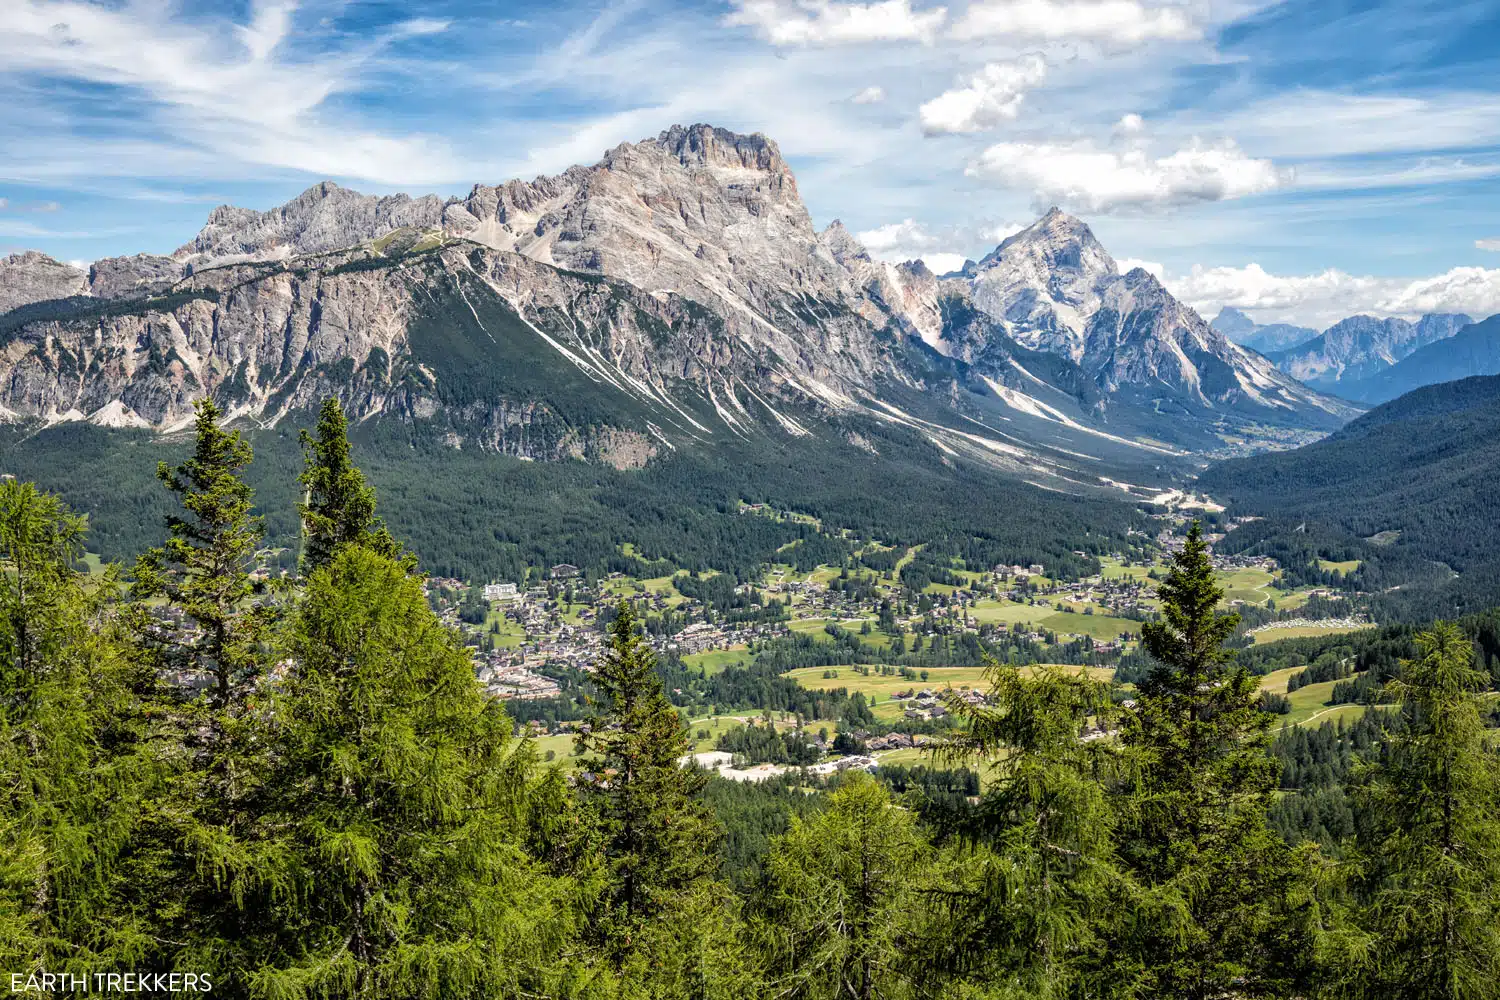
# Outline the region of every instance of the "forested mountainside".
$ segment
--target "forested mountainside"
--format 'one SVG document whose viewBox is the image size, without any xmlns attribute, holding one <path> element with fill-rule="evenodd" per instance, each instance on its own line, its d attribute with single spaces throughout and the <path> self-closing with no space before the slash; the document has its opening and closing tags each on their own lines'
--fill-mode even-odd
<svg viewBox="0 0 1500 1000">
<path fill-rule="evenodd" d="M 1199 487 L 1229 504 L 1229 514 L 1264 518 L 1230 532 L 1220 550 L 1275 553 L 1286 565 L 1307 565 L 1317 558 L 1361 561 L 1356 574 L 1363 589 L 1383 593 L 1379 599 L 1408 616 L 1454 614 L 1490 606 L 1500 595 L 1500 507 L 1492 487 L 1500 462 L 1494 443 L 1500 431 L 1500 377 L 1477 377 L 1422 388 L 1378 407 L 1321 441 L 1292 451 L 1216 463 L 1198 478 Z"/>
</svg>

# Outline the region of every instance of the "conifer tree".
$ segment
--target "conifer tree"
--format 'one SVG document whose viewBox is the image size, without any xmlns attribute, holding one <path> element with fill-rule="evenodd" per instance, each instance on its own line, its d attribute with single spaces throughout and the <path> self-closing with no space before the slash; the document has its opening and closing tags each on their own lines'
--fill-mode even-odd
<svg viewBox="0 0 1500 1000">
<path fill-rule="evenodd" d="M 719 832 L 700 797 L 707 775 L 678 763 L 692 748 L 687 731 L 663 690 L 651 649 L 637 630 L 637 619 L 628 602 L 621 600 L 610 626 L 607 647 L 592 676 L 600 712 L 588 719 L 577 743 L 588 756 L 582 763 L 590 777 L 581 784 L 582 802 L 594 821 L 604 885 L 591 920 L 593 937 L 623 976 L 664 982 L 711 979 L 722 985 L 736 973 L 736 960 L 719 935 L 723 888 L 711 881 Z"/>
<path fill-rule="evenodd" d="M 1124 943 L 1140 958 L 1147 992 L 1196 999 L 1223 995 L 1234 983 L 1261 991 L 1285 990 L 1308 973 L 1311 877 L 1304 863 L 1269 828 L 1266 817 L 1277 768 L 1270 751 L 1272 716 L 1258 709 L 1258 682 L 1223 645 L 1237 627 L 1239 616 L 1216 611 L 1224 591 L 1216 585 L 1200 525 L 1195 522 L 1158 591 L 1162 619 L 1142 625 L 1142 646 L 1156 661 L 1138 686 L 1137 707 L 1124 715 L 1121 740 L 1132 759 L 1120 837 L 1121 860 L 1146 892 L 1138 920 L 1143 933 Z"/>
<path fill-rule="evenodd" d="M 366 484 L 363 474 L 351 459 L 351 449 L 347 434 L 347 419 L 337 398 L 329 397 L 321 406 L 315 437 L 304 430 L 299 437 L 305 453 L 305 467 L 298 479 L 306 491 L 306 499 L 299 507 L 304 533 L 303 570 L 310 572 L 328 563 L 339 545 L 357 543 L 383 554 L 396 556 L 400 548 L 376 514 L 375 490 Z"/>
<path fill-rule="evenodd" d="M 242 924 L 235 939 L 205 943 L 193 958 L 221 967 L 232 990 L 267 998 L 440 998 L 556 995 L 569 967 L 560 954 L 574 919 L 563 881 L 546 875 L 526 850 L 529 804 L 540 785 L 530 744 L 516 745 L 503 705 L 486 697 L 476 681 L 469 652 L 428 607 L 420 584 L 396 559 L 347 543 L 312 575 L 289 628 L 287 673 L 273 694 L 266 732 L 272 751 L 258 814 L 242 835 L 251 853 L 271 861 L 269 874 L 234 887 Z"/>
<path fill-rule="evenodd" d="M 1420 656 L 1403 664 L 1401 675 L 1387 686 L 1402 710 L 1405 726 L 1390 737 L 1389 748 L 1363 797 L 1377 829 L 1361 884 L 1367 903 L 1366 928 L 1370 936 L 1371 968 L 1350 990 L 1360 996 L 1438 1000 L 1474 1000 L 1495 995 L 1500 981 L 1500 775 L 1500 756 L 1486 742 L 1481 693 L 1489 687 L 1489 673 L 1475 668 L 1473 644 L 1456 625 L 1442 621 L 1415 637 Z"/>
<path fill-rule="evenodd" d="M 137 560 L 133 593 L 139 599 L 161 597 L 190 624 L 176 629 L 138 614 L 145 644 L 159 649 L 166 667 L 210 678 L 209 704 L 216 712 L 239 712 L 259 673 L 261 647 L 269 617 L 265 608 L 249 606 L 256 587 L 249 574 L 263 533 L 262 520 L 253 514 L 253 491 L 241 477 L 252 458 L 252 449 L 238 431 L 229 432 L 218 426 L 221 414 L 214 401 L 206 398 L 196 403 L 194 454 L 175 469 L 160 462 L 156 476 L 179 498 L 183 513 L 167 516 L 168 539 L 162 547 L 151 549 Z"/>
<path fill-rule="evenodd" d="M 959 825 L 959 835 L 970 847 L 961 864 L 965 879 L 947 897 L 946 917 L 934 935 L 930 962 L 958 976 L 1006 982 L 1018 997 L 1134 996 L 1136 987 L 1128 963 L 1113 962 L 1106 943 L 1118 930 L 1134 887 L 1115 859 L 1116 805 L 1109 800 L 1109 783 L 1118 773 L 1118 752 L 1109 740 L 1078 738 L 1091 717 L 1101 729 L 1112 712 L 1108 685 L 1057 666 L 1040 667 L 1028 674 L 1015 667 L 992 664 L 987 671 L 988 704 L 976 706 L 954 698 L 953 714 L 967 722 L 966 732 L 948 742 L 943 757 L 976 762 L 988 769 L 989 787 L 971 818 Z"/>
<path fill-rule="evenodd" d="M 113 585 L 107 577 L 88 587 L 73 565 L 82 552 L 84 521 L 32 483 L 0 482 L 0 970 L 15 973 L 78 971 L 88 965 L 127 964 L 136 957 L 152 926 L 136 907 L 122 861 L 143 797 L 158 791 L 154 750 L 143 754 L 131 731 L 131 675 L 113 628 L 103 614 L 103 600 Z"/>
<path fill-rule="evenodd" d="M 859 771 L 844 775 L 839 788 L 828 798 L 828 809 L 808 819 L 794 817 L 788 833 L 774 840 L 765 863 L 765 882 L 757 891 L 753 925 L 765 951 L 768 995 L 796 1000 L 901 998 L 915 995 L 917 971 L 909 960 L 921 935 L 925 883 L 935 856 L 909 811 L 895 808 L 885 787 Z"/>
</svg>

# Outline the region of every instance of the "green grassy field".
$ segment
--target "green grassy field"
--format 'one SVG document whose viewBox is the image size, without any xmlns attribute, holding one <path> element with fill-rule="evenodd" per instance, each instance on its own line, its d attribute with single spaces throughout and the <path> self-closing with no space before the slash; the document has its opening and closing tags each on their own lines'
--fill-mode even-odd
<svg viewBox="0 0 1500 1000">
<path fill-rule="evenodd" d="M 1269 587 L 1275 578 L 1273 574 L 1257 568 L 1246 568 L 1228 572 L 1220 571 L 1215 573 L 1216 581 L 1226 591 L 1224 601 L 1242 600 L 1252 604 L 1263 604 L 1274 596 Z"/>
<path fill-rule="evenodd" d="M 1141 622 L 1099 614 L 1087 615 L 1080 613 L 1065 613 L 1059 612 L 1042 619 L 1039 624 L 1048 629 L 1058 632 L 1088 635 L 1096 639 L 1111 639 L 1123 633 L 1139 633 L 1141 626 Z"/>
<path fill-rule="evenodd" d="M 1342 574 L 1348 574 L 1357 570 L 1361 564 L 1361 560 L 1335 561 L 1317 559 L 1318 567 L 1326 572 L 1336 572 Z"/>
<path fill-rule="evenodd" d="M 739 645 L 727 650 L 713 650 L 682 656 L 682 662 L 689 667 L 703 667 L 709 675 L 717 674 L 732 665 L 740 665 L 749 666 L 753 657 L 745 646 Z"/>
<path fill-rule="evenodd" d="M 969 613 L 980 623 L 1004 623 L 1010 625 L 1021 623 L 1038 623 L 1057 612 L 1049 607 L 1027 605 L 1007 602 L 982 601 L 972 607 Z"/>
</svg>

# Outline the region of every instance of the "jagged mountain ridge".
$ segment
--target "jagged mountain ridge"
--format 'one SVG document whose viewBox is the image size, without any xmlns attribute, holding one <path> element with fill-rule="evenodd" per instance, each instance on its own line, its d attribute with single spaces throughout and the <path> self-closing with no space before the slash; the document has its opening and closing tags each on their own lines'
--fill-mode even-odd
<svg viewBox="0 0 1500 1000">
<path fill-rule="evenodd" d="M 1349 317 L 1330 327 L 1318 337 L 1272 356 L 1280 370 L 1311 385 L 1337 392 L 1344 383 L 1367 379 L 1397 363 L 1422 347 L 1450 337 L 1473 321 L 1470 317 L 1460 314 L 1426 314 L 1414 323 L 1395 317 L 1380 319 L 1366 315 Z"/>
<path fill-rule="evenodd" d="M 1500 373 L 1500 314 L 1462 328 L 1452 336 L 1438 340 L 1414 351 L 1401 360 L 1369 377 L 1340 387 L 1349 397 L 1374 404 L 1389 401 L 1423 386 Z"/>
<path fill-rule="evenodd" d="M 328 391 L 347 397 L 356 415 L 440 423 L 455 446 L 491 447 L 533 457 L 610 454 L 628 463 L 715 434 L 802 434 L 825 415 L 856 414 L 926 435 L 946 454 L 970 454 L 1026 474 L 1095 480 L 1105 452 L 1143 463 L 1223 444 L 1235 421 L 1259 420 L 1307 434 L 1329 429 L 1353 411 L 1255 366 L 1254 356 L 1238 350 L 1142 272 L 1123 277 L 1083 224 L 1054 210 L 1032 229 L 1055 239 L 1049 249 L 1029 231 L 1007 240 L 970 275 L 939 279 L 922 265 L 875 262 L 841 225 L 815 231 L 789 168 L 770 139 L 694 125 L 610 150 L 598 164 L 531 181 L 475 187 L 465 199 L 368 197 L 325 183 L 271 212 L 216 208 L 202 232 L 170 257 L 121 258 L 16 289 L 0 376 L 0 403 L 15 417 L 181 427 L 196 395 L 219 394 L 242 416 L 268 422 Z M 438 372 L 432 345 L 462 329 L 470 367 Z M 525 372 L 490 372 L 487 367 L 543 358 L 573 374 L 527 385 Z M 38 287 L 70 308 L 37 312 Z M 537 421 L 551 429 L 528 438 Z"/>
</svg>

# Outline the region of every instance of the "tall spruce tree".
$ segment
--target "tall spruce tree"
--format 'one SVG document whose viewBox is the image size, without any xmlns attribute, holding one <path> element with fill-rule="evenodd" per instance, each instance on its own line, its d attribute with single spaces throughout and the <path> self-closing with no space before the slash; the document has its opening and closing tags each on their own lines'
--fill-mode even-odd
<svg viewBox="0 0 1500 1000">
<path fill-rule="evenodd" d="M 1487 743 L 1481 692 L 1489 688 L 1490 676 L 1475 666 L 1473 643 L 1455 624 L 1441 622 L 1415 637 L 1420 656 L 1403 664 L 1401 675 L 1387 686 L 1399 705 L 1406 724 L 1390 737 L 1389 747 L 1362 796 L 1375 825 L 1375 842 L 1365 845 L 1367 861 L 1360 883 L 1367 906 L 1365 924 L 1370 937 L 1370 967 L 1348 990 L 1354 996 L 1415 1000 L 1474 1000 L 1495 995 L 1500 986 L 1500 779 L 1500 755 Z"/>
<path fill-rule="evenodd" d="M 576 918 L 565 881 L 548 875 L 526 849 L 531 800 L 556 782 L 537 773 L 532 746 L 516 742 L 504 707 L 481 692 L 468 650 L 428 606 L 419 581 L 390 556 L 343 543 L 327 565 L 313 572 L 289 626 L 287 671 L 273 693 L 265 731 L 271 752 L 257 814 L 241 835 L 252 853 L 274 862 L 272 875 L 242 885 L 234 903 L 243 916 L 236 937 L 203 945 L 193 957 L 223 971 L 226 992 L 266 998 L 468 998 L 561 994 L 572 967 L 563 953 Z"/>
<path fill-rule="evenodd" d="M 1131 949 L 1143 968 L 1143 985 L 1148 994 L 1199 999 L 1224 995 L 1233 988 L 1262 992 L 1290 991 L 1310 973 L 1311 877 L 1302 855 L 1294 855 L 1268 825 L 1266 816 L 1278 769 L 1270 751 L 1272 715 L 1259 709 L 1258 680 L 1234 662 L 1225 644 L 1238 625 L 1238 615 L 1217 612 L 1224 593 L 1216 584 L 1200 525 L 1195 521 L 1156 595 L 1161 603 L 1161 619 L 1142 625 L 1142 646 L 1156 661 L 1139 685 L 1135 709 L 1124 714 L 1121 740 L 1131 759 L 1120 833 L 1121 859 L 1143 889 L 1137 935 L 1116 943 Z"/>
<path fill-rule="evenodd" d="M 154 739 L 180 756 L 180 769 L 168 793 L 154 806 L 147 832 L 160 863 L 142 873 L 159 904 L 160 927 L 154 936 L 165 961 L 183 967 L 220 970 L 215 957 L 249 934 L 254 916 L 237 905 L 249 892 L 281 880 L 280 859 L 248 836 L 259 813 L 268 761 L 263 698 L 277 608 L 266 602 L 251 574 L 262 533 L 261 519 L 253 514 L 253 492 L 241 477 L 253 454 L 240 433 L 219 427 L 220 411 L 210 399 L 198 401 L 193 455 L 176 468 L 160 463 L 157 476 L 179 499 L 182 512 L 168 515 L 168 541 L 137 558 L 132 603 L 123 610 L 143 661 L 164 680 L 155 691 Z"/>
<path fill-rule="evenodd" d="M 146 551 L 136 562 L 133 594 L 139 599 L 164 598 L 168 609 L 183 616 L 185 628 L 152 615 L 138 615 L 144 644 L 159 650 L 166 668 L 209 679 L 209 705 L 217 712 L 234 714 L 241 710 L 259 675 L 269 611 L 250 602 L 257 588 L 249 573 L 263 534 L 262 519 L 253 514 L 253 491 L 241 476 L 252 459 L 252 449 L 238 431 L 226 431 L 218 425 L 222 414 L 212 400 L 205 398 L 196 403 L 194 454 L 175 469 L 161 462 L 156 475 L 179 500 L 183 512 L 167 516 L 168 539 L 163 546 Z"/>
<path fill-rule="evenodd" d="M 710 878 L 717 866 L 718 829 L 700 796 L 707 775 L 679 763 L 693 749 L 687 731 L 663 690 L 652 651 L 638 630 L 638 620 L 630 604 L 622 599 L 610 624 L 606 650 L 591 677 L 600 711 L 588 719 L 576 743 L 588 755 L 582 763 L 590 777 L 580 784 L 583 806 L 595 824 L 603 884 L 589 921 L 593 938 L 624 979 L 652 991 L 690 990 L 701 995 L 733 991 L 741 960 L 727 933 L 724 889 Z"/>
<path fill-rule="evenodd" d="M 356 542 L 378 553 L 396 556 L 400 548 L 376 513 L 375 490 L 366 484 L 363 474 L 352 462 L 347 419 L 337 398 L 331 397 L 322 403 L 315 436 L 303 431 L 299 436 L 305 455 L 305 467 L 299 478 L 307 496 L 299 506 L 304 535 L 303 570 L 309 572 L 328 564 L 339 546 Z"/>
</svg>

